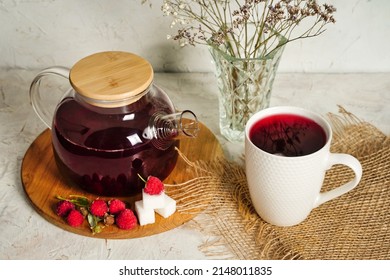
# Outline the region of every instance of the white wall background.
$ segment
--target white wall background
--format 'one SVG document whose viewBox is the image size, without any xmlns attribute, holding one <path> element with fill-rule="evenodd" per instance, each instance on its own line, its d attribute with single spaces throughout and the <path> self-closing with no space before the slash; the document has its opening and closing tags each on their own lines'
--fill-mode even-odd
<svg viewBox="0 0 390 280">
<path fill-rule="evenodd" d="M 79 59 L 92 53 L 105 50 L 122 50 L 137 53 L 150 61 L 156 71 L 195 71 L 200 72 L 213 71 L 208 50 L 203 46 L 180 48 L 176 42 L 166 39 L 166 35 L 172 33 L 169 27 L 171 19 L 163 16 L 160 10 L 162 0 L 153 0 L 152 9 L 147 5 L 141 5 L 141 0 L 0 0 L 0 68 L 43 68 L 55 65 L 71 66 Z M 390 72 L 390 0 L 320 0 L 320 3 L 332 3 L 337 9 L 335 16 L 337 21 L 335 25 L 329 25 L 327 31 L 319 37 L 294 42 L 286 47 L 279 71 L 284 72 Z"/>
</svg>

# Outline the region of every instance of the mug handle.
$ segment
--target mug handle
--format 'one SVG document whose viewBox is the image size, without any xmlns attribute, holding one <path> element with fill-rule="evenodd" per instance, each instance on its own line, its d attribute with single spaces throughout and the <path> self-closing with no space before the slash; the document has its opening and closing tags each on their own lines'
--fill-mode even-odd
<svg viewBox="0 0 390 280">
<path fill-rule="evenodd" d="M 318 195 L 317 199 L 314 204 L 314 208 L 328 201 L 338 197 L 350 191 L 357 186 L 361 179 L 362 175 L 362 167 L 360 162 L 354 157 L 350 155 L 346 154 L 334 153 L 330 153 L 328 160 L 328 169 L 332 167 L 332 166 L 336 164 L 340 164 L 345 165 L 352 169 L 355 174 L 355 176 L 353 180 L 341 186 L 326 192 L 323 192 Z"/>
<path fill-rule="evenodd" d="M 55 66 L 57 67 L 53 67 L 47 68 L 38 73 L 32 82 L 30 88 L 29 92 L 30 102 L 34 110 L 39 117 L 48 128 L 51 128 L 51 122 L 53 117 L 52 114 L 45 104 L 42 103 L 42 98 L 40 88 L 40 82 L 43 77 L 51 75 L 57 76 L 69 79 L 69 74 L 70 70 L 65 67 Z"/>
</svg>

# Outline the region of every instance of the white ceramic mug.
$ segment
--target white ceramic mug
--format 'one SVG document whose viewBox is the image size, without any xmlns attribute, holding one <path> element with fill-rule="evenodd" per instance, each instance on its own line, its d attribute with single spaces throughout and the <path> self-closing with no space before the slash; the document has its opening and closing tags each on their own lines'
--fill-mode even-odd
<svg viewBox="0 0 390 280">
<path fill-rule="evenodd" d="M 290 226 L 298 224 L 305 220 L 314 208 L 351 190 L 357 186 L 362 176 L 362 168 L 360 162 L 353 156 L 346 154 L 331 153 L 330 148 L 332 137 L 332 132 L 330 124 L 318 114 L 298 107 L 281 106 L 268 108 L 253 115 L 247 123 L 245 134 L 245 164 L 247 180 L 251 199 L 255 209 L 263 220 L 277 226 Z M 307 155 L 288 157 L 273 154 L 264 151 L 257 147 L 250 139 L 251 128 L 262 118 L 279 114 L 291 114 L 305 117 L 310 119 L 321 126 L 326 134 L 325 145 L 317 151 Z M 341 186 L 326 192 L 321 192 L 326 171 L 336 164 L 345 165 L 352 169 L 355 174 L 353 180 Z"/>
</svg>

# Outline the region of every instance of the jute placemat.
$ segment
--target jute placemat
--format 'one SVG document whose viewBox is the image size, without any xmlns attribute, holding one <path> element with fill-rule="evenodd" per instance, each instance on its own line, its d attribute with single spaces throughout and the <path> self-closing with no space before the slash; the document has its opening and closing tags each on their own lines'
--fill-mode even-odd
<svg viewBox="0 0 390 280">
<path fill-rule="evenodd" d="M 340 107 L 340 114 L 327 114 L 335 133 L 331 148 L 331 152 L 348 153 L 358 158 L 363 166 L 362 180 L 354 190 L 313 210 L 307 220 L 300 224 L 292 227 L 277 227 L 264 222 L 255 212 L 250 199 L 243 165 L 222 158 L 211 162 L 190 162 L 181 154 L 182 159 L 187 161 L 189 179 L 181 184 L 167 186 L 167 190 L 178 202 L 178 211 L 185 213 L 197 213 L 201 208 L 202 212 L 190 224 L 209 236 L 201 248 L 208 256 L 218 259 L 390 259 L 390 138 L 369 123 L 362 121 Z M 353 173 L 346 167 L 338 166 L 327 171 L 323 188 L 324 192 L 352 179 Z"/>
</svg>

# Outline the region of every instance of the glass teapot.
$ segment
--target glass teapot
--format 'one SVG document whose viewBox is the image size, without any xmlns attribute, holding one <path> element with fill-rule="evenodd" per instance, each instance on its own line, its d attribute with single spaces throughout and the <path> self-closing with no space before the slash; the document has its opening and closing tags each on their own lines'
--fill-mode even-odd
<svg viewBox="0 0 390 280">
<path fill-rule="evenodd" d="M 51 130 L 53 151 L 56 163 L 60 172 L 68 179 L 90 193 L 106 196 L 132 196 L 140 193 L 144 184 L 139 177 L 147 178 L 150 174 L 164 180 L 175 167 L 178 155 L 176 148 L 180 143 L 180 135 L 196 137 L 199 128 L 196 115 L 188 110 L 177 112 L 166 93 L 153 84 L 153 68 L 145 59 L 131 53 L 110 51 L 93 54 L 78 61 L 70 70 L 62 67 L 51 67 L 40 72 L 31 83 L 30 92 L 31 103 L 36 113 Z M 54 116 L 48 112 L 42 98 L 41 79 L 51 75 L 59 76 L 70 80 L 71 87 L 65 94 L 55 109 Z"/>
</svg>

